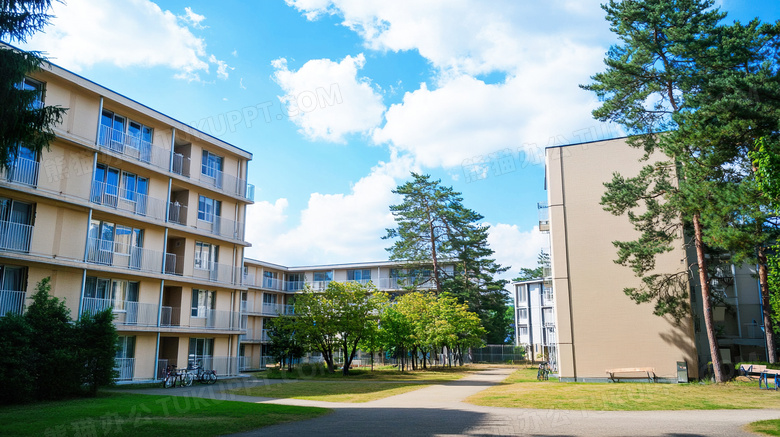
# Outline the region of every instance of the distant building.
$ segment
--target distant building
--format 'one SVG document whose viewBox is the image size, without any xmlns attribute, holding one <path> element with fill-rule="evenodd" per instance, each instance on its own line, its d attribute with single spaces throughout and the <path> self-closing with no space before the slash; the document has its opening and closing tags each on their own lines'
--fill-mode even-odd
<svg viewBox="0 0 780 437">
<path fill-rule="evenodd" d="M 555 369 L 557 361 L 556 319 L 554 309 L 554 299 L 551 283 L 542 279 L 533 279 L 525 281 L 512 282 L 511 287 L 514 304 L 515 330 L 515 345 L 520 346 L 525 346 L 528 359 L 536 361 L 546 361 Z"/>
</svg>

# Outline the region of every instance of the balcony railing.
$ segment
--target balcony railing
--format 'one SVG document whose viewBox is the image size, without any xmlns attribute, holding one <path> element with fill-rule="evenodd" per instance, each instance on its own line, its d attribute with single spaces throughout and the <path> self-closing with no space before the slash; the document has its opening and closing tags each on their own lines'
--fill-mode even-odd
<svg viewBox="0 0 780 437">
<path fill-rule="evenodd" d="M 294 314 L 294 306 L 292 305 L 281 304 L 267 303 L 263 303 L 261 313 L 265 315 L 290 315 Z"/>
<path fill-rule="evenodd" d="M 247 183 L 246 179 L 241 179 L 231 175 L 226 174 L 222 171 L 202 163 L 199 179 L 202 182 L 226 193 L 246 198 L 250 200 L 254 200 L 254 186 Z"/>
<path fill-rule="evenodd" d="M 36 161 L 24 158 L 17 157 L 10 165 L 8 169 L 2 171 L 3 176 L 10 182 L 31 186 L 36 186 L 38 182 L 39 170 L 39 163 Z"/>
<path fill-rule="evenodd" d="M 165 327 L 176 327 L 181 326 L 181 308 L 177 307 L 163 306 L 161 309 L 161 317 L 160 326 Z"/>
<path fill-rule="evenodd" d="M 172 202 L 169 204 L 168 219 L 169 222 L 179 224 L 185 226 L 187 225 L 187 206 L 176 202 Z"/>
<path fill-rule="evenodd" d="M 261 342 L 270 342 L 271 340 L 268 334 L 269 330 L 267 329 L 262 329 L 261 332 L 261 336 L 260 338 Z"/>
<path fill-rule="evenodd" d="M 83 314 L 91 313 L 103 310 L 109 308 L 113 308 L 114 318 L 114 324 L 119 325 L 146 326 L 157 326 L 157 314 L 158 304 L 142 303 L 134 301 L 114 301 L 113 299 L 93 298 L 85 297 L 83 301 L 82 310 Z"/>
<path fill-rule="evenodd" d="M 186 177 L 190 177 L 190 165 L 191 161 L 190 158 L 178 153 L 174 153 L 172 163 L 172 172 Z"/>
<path fill-rule="evenodd" d="M 196 258 L 195 263 L 193 277 L 210 281 L 228 284 L 240 285 L 241 277 L 241 268 L 229 265 L 203 261 L 198 262 Z"/>
<path fill-rule="evenodd" d="M 284 285 L 284 291 L 292 292 L 297 291 L 303 290 L 305 286 L 305 281 L 286 281 Z"/>
<path fill-rule="evenodd" d="M 429 278 L 418 279 L 398 277 L 388 277 L 384 278 L 380 278 L 373 283 L 378 284 L 378 288 L 381 290 L 401 290 L 415 285 L 415 281 L 417 281 L 416 288 L 419 289 L 432 289 L 436 288 L 433 280 Z"/>
<path fill-rule="evenodd" d="M 242 330 L 241 325 L 241 316 L 239 312 L 226 310 L 216 310 L 199 308 L 196 315 L 190 317 L 189 323 L 180 324 L 179 326 L 200 329 L 231 330 L 238 331 Z"/>
<path fill-rule="evenodd" d="M 134 373 L 134 358 L 115 358 L 115 364 L 114 368 L 118 373 L 117 380 L 122 381 L 129 381 L 133 379 Z"/>
<path fill-rule="evenodd" d="M 0 317 L 4 316 L 8 313 L 23 315 L 25 304 L 25 291 L 7 290 L 0 290 Z"/>
<path fill-rule="evenodd" d="M 218 376 L 233 376 L 238 374 L 239 361 L 239 357 L 231 356 L 195 356 L 192 361 L 200 362 L 201 367 L 206 371 L 215 370 Z"/>
<path fill-rule="evenodd" d="M 99 145 L 112 151 L 138 160 L 145 163 L 150 164 L 167 171 L 169 169 L 170 151 L 165 150 L 137 137 L 121 131 L 117 130 L 105 125 L 100 125 Z"/>
<path fill-rule="evenodd" d="M 0 221 L 0 249 L 23 252 L 29 252 L 33 226 L 29 225 L 7 221 Z"/>
<path fill-rule="evenodd" d="M 247 312 L 249 307 L 248 306 L 248 301 L 244 300 L 243 300 L 241 301 L 240 302 L 240 311 L 243 313 Z"/>
<path fill-rule="evenodd" d="M 88 238 L 87 262 L 148 272 L 159 273 L 162 267 L 162 253 L 160 252 L 147 249 L 118 242 L 93 238 Z"/>
<path fill-rule="evenodd" d="M 764 338 L 764 332 L 762 324 L 752 323 L 744 323 L 743 326 L 743 332 L 742 334 L 743 338 L 752 339 L 760 339 Z"/>
<path fill-rule="evenodd" d="M 244 224 L 223 217 L 213 216 L 206 220 L 198 219 L 196 222 L 196 228 L 221 236 L 240 240 L 243 239 L 244 231 Z"/>
<path fill-rule="evenodd" d="M 165 253 L 165 274 L 177 275 L 179 276 L 183 275 L 183 263 L 179 261 L 178 257 L 172 253 Z"/>
<path fill-rule="evenodd" d="M 97 181 L 93 181 L 91 190 L 90 199 L 91 202 L 129 212 L 135 214 L 161 220 L 165 220 L 165 201 L 123 188 Z"/>
</svg>

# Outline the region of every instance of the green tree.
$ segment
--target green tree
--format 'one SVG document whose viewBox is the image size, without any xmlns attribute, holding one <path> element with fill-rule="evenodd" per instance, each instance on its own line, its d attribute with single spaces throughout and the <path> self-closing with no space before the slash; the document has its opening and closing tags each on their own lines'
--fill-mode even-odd
<svg viewBox="0 0 780 437">
<path fill-rule="evenodd" d="M 746 127 L 759 118 L 748 119 L 745 111 L 750 105 L 740 99 L 743 88 L 732 89 L 727 86 L 745 87 L 772 48 L 776 28 L 752 22 L 748 25 L 721 26 L 719 22 L 725 17 L 711 0 L 650 0 L 613 2 L 604 6 L 611 29 L 621 39 L 621 44 L 611 47 L 605 60 L 607 70 L 592 77 L 594 83 L 582 87 L 596 93 L 603 103 L 593 114 L 600 120 L 620 123 L 633 135 L 628 144 L 645 149 L 645 159 L 654 158 L 636 177 L 626 178 L 616 173 L 601 201 L 605 209 L 617 215 L 626 214 L 641 236 L 635 241 L 615 242 L 618 252 L 617 262 L 631 267 L 642 280 L 641 287 L 624 289 L 637 302 L 654 302 L 656 315 L 670 314 L 678 320 L 690 311 L 687 290 L 687 272 L 653 274 L 656 256 L 671 250 L 680 232 L 684 230 L 692 238 L 684 240 L 695 247 L 705 322 L 716 380 L 723 381 L 718 344 L 712 319 L 709 269 L 705 255 L 708 243 L 713 244 L 708 228 L 709 205 L 718 204 L 720 193 L 712 190 L 712 183 L 734 176 L 733 168 L 740 168 L 739 157 L 747 155 L 737 141 L 739 126 Z"/>
<path fill-rule="evenodd" d="M 432 181 L 430 176 L 412 173 L 413 180 L 397 187 L 393 193 L 402 195 L 402 203 L 390 207 L 396 222 L 396 227 L 388 230 L 384 238 L 393 240 L 393 245 L 387 249 L 391 254 L 390 260 L 403 261 L 413 270 L 431 269 L 431 279 L 437 294 L 446 291 L 457 297 L 462 302 L 467 302 L 471 310 L 477 313 L 487 329 L 487 336 L 492 339 L 500 338 L 502 343 L 506 337 L 509 327 L 503 323 L 508 299 L 504 291 L 507 281 L 494 278 L 508 269 L 499 265 L 490 257 L 494 254 L 487 242 L 489 227 L 478 223 L 484 217 L 462 205 L 462 195 L 449 187 L 442 186 L 440 180 Z M 445 265 L 454 266 L 452 271 L 446 270 Z"/>
<path fill-rule="evenodd" d="M 764 196 L 767 207 L 765 212 L 772 217 L 771 222 L 777 226 L 780 215 L 780 141 L 776 138 L 761 138 L 756 142 L 756 146 L 750 155 L 755 171 L 756 181 L 759 190 Z M 765 301 L 768 293 L 774 324 L 773 332 L 780 332 L 778 326 L 780 322 L 780 243 L 775 239 L 774 244 L 768 248 L 766 255 L 766 272 L 767 278 L 765 291 L 769 291 L 762 296 Z"/>
<path fill-rule="evenodd" d="M 519 276 L 518 276 L 511 281 L 525 281 L 535 279 L 541 279 L 545 277 L 545 268 L 550 268 L 550 257 L 548 253 L 544 252 L 544 250 L 540 250 L 540 252 L 537 258 L 537 267 L 533 268 L 521 268 Z"/>
<path fill-rule="evenodd" d="M 40 90 L 28 90 L 21 86 L 26 76 L 40 69 L 45 60 L 40 52 L 25 52 L 6 45 L 0 45 L 0 121 L 0 164 L 4 168 L 8 168 L 13 160 L 19 143 L 38 153 L 54 139 L 53 125 L 62 121 L 62 117 L 66 109 L 58 107 L 45 107 L 36 103 L 41 100 Z M 48 22 L 50 17 L 47 13 L 51 6 L 51 0 L 11 0 L 0 2 L 0 41 L 17 41 L 24 42 L 34 33 L 41 30 Z"/>
<path fill-rule="evenodd" d="M 292 364 L 294 359 L 302 357 L 304 353 L 304 348 L 301 342 L 301 338 L 296 334 L 295 325 L 295 316 L 282 316 L 270 320 L 267 325 L 268 332 L 268 336 L 270 340 L 269 351 L 274 360 L 280 363 L 280 369 L 282 369 L 286 361 L 288 371 L 292 370 Z"/>
<path fill-rule="evenodd" d="M 101 311 L 85 314 L 76 322 L 75 329 L 79 365 L 83 364 L 83 371 L 82 380 L 88 387 L 91 395 L 95 396 L 99 387 L 113 385 L 119 373 L 115 369 L 115 360 L 117 348 L 118 337 L 116 328 L 113 322 L 114 316 L 112 308 L 108 308 Z"/>
<path fill-rule="evenodd" d="M 352 282 L 342 283 L 333 281 L 329 283 L 327 288 L 321 292 L 315 292 L 308 287 L 296 296 L 295 307 L 294 329 L 308 345 L 322 353 L 329 372 L 335 372 L 334 354 L 339 348 L 344 354 L 343 374 L 347 375 L 358 346 L 365 336 L 374 329 L 371 324 L 377 324 L 381 312 L 387 302 L 387 295 L 378 291 L 372 283 L 364 284 Z"/>
<path fill-rule="evenodd" d="M 23 316 L 18 314 L 9 313 L 0 318 L 0 351 L 4 351 L 0 355 L 0 373 L 4 374 L 3 390 L 0 390 L 0 404 L 21 403 L 31 401 L 34 397 L 35 380 L 30 368 L 34 355 L 31 343 L 33 332 L 29 324 Z"/>
</svg>

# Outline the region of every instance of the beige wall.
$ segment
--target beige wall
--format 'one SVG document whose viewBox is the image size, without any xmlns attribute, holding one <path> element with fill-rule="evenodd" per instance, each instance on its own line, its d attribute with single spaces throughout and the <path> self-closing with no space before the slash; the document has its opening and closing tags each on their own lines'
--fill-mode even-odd
<svg viewBox="0 0 780 437">
<path fill-rule="evenodd" d="M 616 217 L 605 211 L 599 203 L 605 189 L 603 184 L 611 179 L 615 170 L 626 176 L 634 176 L 639 172 L 641 151 L 629 147 L 622 139 L 589 144 L 547 149 L 547 181 L 551 226 L 552 271 L 555 293 L 559 351 L 560 377 L 567 379 L 605 378 L 607 368 L 653 367 L 659 377 L 676 378 L 676 361 L 688 362 L 689 375 L 696 378 L 698 365 L 691 320 L 687 319 L 678 327 L 668 319 L 654 315 L 652 304 L 637 305 L 623 293 L 623 288 L 638 286 L 640 282 L 629 268 L 615 264 L 616 250 L 611 241 L 630 241 L 638 236 L 625 217 Z M 681 239 L 674 251 L 658 257 L 657 272 L 675 272 L 687 269 Z"/>
</svg>

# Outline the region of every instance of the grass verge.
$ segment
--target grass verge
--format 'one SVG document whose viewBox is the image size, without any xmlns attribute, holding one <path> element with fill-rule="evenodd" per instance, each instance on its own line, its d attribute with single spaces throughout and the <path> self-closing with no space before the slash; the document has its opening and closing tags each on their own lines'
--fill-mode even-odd
<svg viewBox="0 0 780 437">
<path fill-rule="evenodd" d="M 281 370 L 277 368 L 270 368 L 266 371 L 256 373 L 257 379 L 336 380 L 350 381 L 357 380 L 388 381 L 440 381 L 457 380 L 472 372 L 482 370 L 478 367 L 469 366 L 457 367 L 434 367 L 427 370 L 421 370 L 401 372 L 392 366 L 382 367 L 376 367 L 373 371 L 367 368 L 351 369 L 346 377 L 338 370 L 334 373 L 328 373 L 324 367 L 319 365 L 304 365 L 295 368 L 291 371 Z"/>
<path fill-rule="evenodd" d="M 555 381 L 536 381 L 536 369 L 523 368 L 517 371 L 500 384 L 469 397 L 465 401 L 477 405 L 519 408 L 550 408 L 575 410 L 626 411 L 661 410 L 700 410 L 723 409 L 780 408 L 780 397 L 775 391 L 757 389 L 757 382 L 734 382 L 723 384 L 697 384 L 605 383 L 562 383 Z"/>
<path fill-rule="evenodd" d="M 143 395 L 123 393 L 101 393 L 98 397 L 93 398 L 0 407 L 0 434 L 20 436 L 64 436 L 101 435 L 141 437 L 164 435 L 168 437 L 214 436 L 245 431 L 280 423 L 314 418 L 329 413 L 329 409 L 251 403 L 186 397 Z"/>
<path fill-rule="evenodd" d="M 402 382 L 332 381 L 307 381 L 305 382 L 268 384 L 229 390 L 225 391 L 228 393 L 252 396 L 275 398 L 287 398 L 334 402 L 357 403 L 367 402 L 412 391 L 429 385 L 411 382 L 407 383 Z"/>
<path fill-rule="evenodd" d="M 762 421 L 754 422 L 746 426 L 747 430 L 751 432 L 757 433 L 761 433 L 766 435 L 775 436 L 780 436 L 780 420 L 764 420 Z"/>
</svg>

